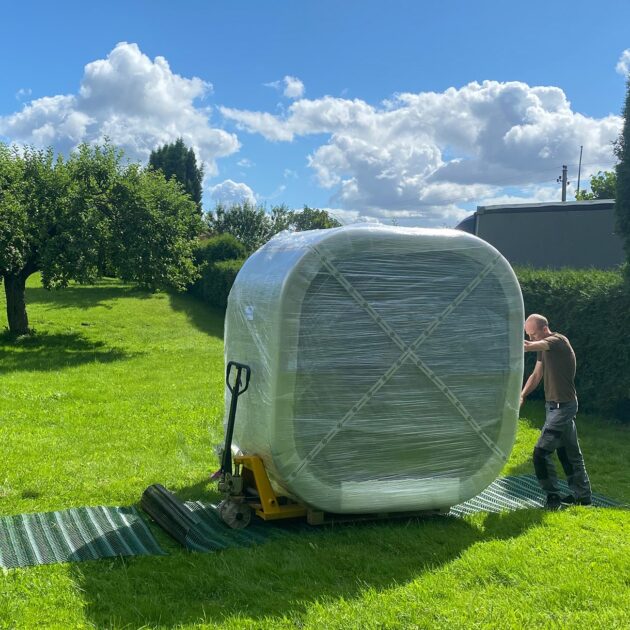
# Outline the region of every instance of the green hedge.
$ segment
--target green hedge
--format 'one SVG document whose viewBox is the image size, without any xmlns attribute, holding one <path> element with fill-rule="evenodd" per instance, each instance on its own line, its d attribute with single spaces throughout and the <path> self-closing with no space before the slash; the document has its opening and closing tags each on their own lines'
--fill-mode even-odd
<svg viewBox="0 0 630 630">
<path fill-rule="evenodd" d="M 203 241 L 198 245 L 195 251 L 195 261 L 200 269 L 201 277 L 189 288 L 190 292 L 209 304 L 221 308 L 225 308 L 230 290 L 238 272 L 243 264 L 246 254 L 245 248 L 236 238 L 229 234 L 222 234 Z"/>
<path fill-rule="evenodd" d="M 227 305 L 227 299 L 232 286 L 237 275 L 245 260 L 225 260 L 209 264 L 204 268 L 201 278 L 195 284 L 192 292 L 209 304 L 221 308 L 225 309 Z"/>
<path fill-rule="evenodd" d="M 528 268 L 515 268 L 522 289 L 526 315 L 536 312 L 549 318 L 551 330 L 560 332 L 568 337 L 576 353 L 577 361 L 576 385 L 581 408 L 587 411 L 609 416 L 615 416 L 626 422 L 630 421 L 630 292 L 624 286 L 623 274 L 618 271 L 586 270 L 536 270 Z M 534 357 L 531 353 L 526 364 L 526 376 L 531 372 Z"/>
</svg>

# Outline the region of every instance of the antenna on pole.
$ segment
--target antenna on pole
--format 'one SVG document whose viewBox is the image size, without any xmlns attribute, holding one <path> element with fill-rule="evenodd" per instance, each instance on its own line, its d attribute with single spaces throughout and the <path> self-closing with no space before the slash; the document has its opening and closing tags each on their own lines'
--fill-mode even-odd
<svg viewBox="0 0 630 630">
<path fill-rule="evenodd" d="M 578 172 L 577 186 L 576 197 L 577 198 L 579 194 L 580 188 L 580 183 L 581 165 L 582 159 L 583 145 L 581 145 L 580 148 L 580 154 Z"/>
</svg>

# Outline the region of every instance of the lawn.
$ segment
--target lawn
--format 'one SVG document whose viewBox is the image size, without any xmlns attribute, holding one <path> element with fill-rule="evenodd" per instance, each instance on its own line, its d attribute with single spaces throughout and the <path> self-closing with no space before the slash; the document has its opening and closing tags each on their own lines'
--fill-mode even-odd
<svg viewBox="0 0 630 630">
<path fill-rule="evenodd" d="M 107 560 L 5 571 L 0 577 L 0 628 L 217 628 L 435 628 L 501 627 L 630 628 L 630 512 L 620 509 L 573 508 L 557 513 L 532 510 L 496 515 L 477 515 L 460 520 L 442 518 L 386 524 L 363 524 L 210 555 L 184 552 L 156 529 L 156 535 L 169 556 Z M 86 505 L 137 505 L 144 487 L 159 481 L 185 498 L 217 498 L 207 476 L 218 466 L 212 446 L 220 441 L 223 410 L 222 315 L 187 296 L 147 293 L 113 280 L 49 294 L 33 277 L 26 293 L 34 336 L 15 340 L 0 336 L 0 516 Z M 580 438 L 595 491 L 630 503 L 630 427 L 582 414 L 579 419 Z M 543 417 L 540 402 L 525 405 L 516 444 L 503 474 L 533 472 L 529 459 Z M 4 302 L 0 299 L 0 328 L 5 325 Z"/>
</svg>

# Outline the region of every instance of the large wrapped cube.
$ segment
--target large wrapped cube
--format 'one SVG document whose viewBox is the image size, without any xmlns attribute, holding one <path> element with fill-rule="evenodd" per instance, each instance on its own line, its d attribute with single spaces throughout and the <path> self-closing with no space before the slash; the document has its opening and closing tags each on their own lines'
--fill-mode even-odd
<svg viewBox="0 0 630 630">
<path fill-rule="evenodd" d="M 523 304 L 519 284 L 509 264 L 494 248 L 472 235 L 452 230 L 409 229 L 381 226 L 349 226 L 336 229 L 280 234 L 250 257 L 239 273 L 229 297 L 225 335 L 225 358 L 251 365 L 251 387 L 239 399 L 233 443 L 244 453 L 261 455 L 275 490 L 330 513 L 372 513 L 446 508 L 475 496 L 496 478 L 512 448 L 516 428 L 523 369 Z M 231 395 L 226 389 L 226 411 Z"/>
</svg>

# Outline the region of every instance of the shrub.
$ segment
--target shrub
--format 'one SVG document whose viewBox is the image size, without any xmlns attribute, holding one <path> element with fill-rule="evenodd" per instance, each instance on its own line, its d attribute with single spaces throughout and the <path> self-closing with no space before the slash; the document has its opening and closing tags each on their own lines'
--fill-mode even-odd
<svg viewBox="0 0 630 630">
<path fill-rule="evenodd" d="M 225 233 L 226 234 L 217 235 L 200 242 L 196 248 L 194 254 L 197 265 L 202 266 L 204 262 L 208 264 L 225 260 L 241 259 L 246 257 L 246 249 L 233 235 Z"/>
<path fill-rule="evenodd" d="M 516 272 L 522 288 L 526 314 L 537 313 L 545 315 L 549 320 L 551 329 L 567 335 L 576 353 L 577 361 L 576 385 L 581 408 L 604 415 L 615 415 L 625 421 L 630 421 L 630 344 L 627 337 L 630 326 L 630 293 L 624 288 L 623 275 L 620 271 L 582 270 L 536 270 L 528 268 L 516 268 Z M 528 373 L 532 366 L 533 356 L 527 361 Z"/>
<path fill-rule="evenodd" d="M 190 292 L 210 305 L 222 308 L 227 307 L 227 297 L 236 276 L 246 257 L 245 247 L 231 234 L 222 234 L 210 238 L 198 244 L 194 253 L 195 261 L 200 271 L 200 278 L 188 288 Z"/>
<path fill-rule="evenodd" d="M 213 306 L 220 308 L 225 309 L 227 305 L 227 299 L 232 286 L 237 275 L 244 262 L 243 258 L 236 260 L 222 260 L 208 264 L 203 269 L 201 278 L 191 287 L 191 292 L 198 296 L 207 303 Z"/>
</svg>

